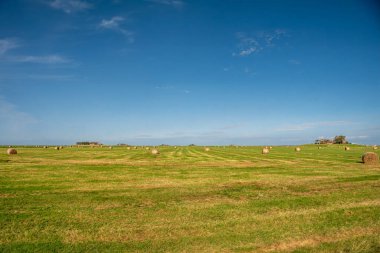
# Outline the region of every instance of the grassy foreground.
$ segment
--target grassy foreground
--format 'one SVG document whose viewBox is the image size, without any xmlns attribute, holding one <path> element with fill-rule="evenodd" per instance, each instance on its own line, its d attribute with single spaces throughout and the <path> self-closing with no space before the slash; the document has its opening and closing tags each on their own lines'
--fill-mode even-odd
<svg viewBox="0 0 380 253">
<path fill-rule="evenodd" d="M 368 147 L 351 145 L 351 150 L 345 151 L 342 145 L 325 146 L 305 145 L 300 152 L 295 152 L 293 147 L 274 147 L 268 155 L 261 155 L 261 147 L 212 147 L 208 153 L 201 147 L 160 147 L 161 155 L 153 156 L 146 149 L 128 150 L 124 147 L 109 148 L 66 148 L 62 150 L 35 148 L 17 148 L 19 155 L 7 156 L 5 147 L 0 148 L 0 252 L 230 252 L 380 252 L 380 165 L 367 166 L 361 163 L 361 153 L 372 150 Z"/>
</svg>

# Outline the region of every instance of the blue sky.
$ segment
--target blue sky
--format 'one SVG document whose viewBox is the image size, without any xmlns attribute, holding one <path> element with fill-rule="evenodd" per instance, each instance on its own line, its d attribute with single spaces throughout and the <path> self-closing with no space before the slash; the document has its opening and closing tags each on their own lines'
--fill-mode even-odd
<svg viewBox="0 0 380 253">
<path fill-rule="evenodd" d="M 107 0 L 2 0 L 0 4 L 0 144 L 69 144 L 79 141 L 100 141 L 104 143 L 157 144 L 178 144 L 223 145 L 227 144 L 264 145 L 309 143 L 320 137 L 331 137 L 342 134 L 355 143 L 380 144 L 380 9 L 376 1 L 263 1 L 237 1 L 143 0 L 137 1 Z"/>
</svg>

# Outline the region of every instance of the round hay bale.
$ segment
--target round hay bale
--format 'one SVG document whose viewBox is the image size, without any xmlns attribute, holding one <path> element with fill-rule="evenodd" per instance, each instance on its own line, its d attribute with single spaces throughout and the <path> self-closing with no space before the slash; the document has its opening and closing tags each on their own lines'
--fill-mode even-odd
<svg viewBox="0 0 380 253">
<path fill-rule="evenodd" d="M 269 149 L 267 148 L 263 148 L 262 150 L 262 154 L 268 154 L 269 153 Z"/>
<path fill-rule="evenodd" d="M 350 150 L 350 147 L 345 147 L 345 150 L 348 151 Z"/>
<path fill-rule="evenodd" d="M 42 148 L 46 149 L 49 147 L 45 146 Z"/>
<path fill-rule="evenodd" d="M 274 147 L 270 146 L 269 149 L 272 149 Z"/>
<path fill-rule="evenodd" d="M 301 148 L 300 147 L 296 147 L 295 150 L 296 152 L 300 152 L 301 150 Z"/>
<path fill-rule="evenodd" d="M 111 147 L 110 145 L 109 149 L 113 149 L 112 145 Z"/>
<path fill-rule="evenodd" d="M 56 147 L 53 149 L 58 150 L 60 149 L 60 147 Z"/>
<path fill-rule="evenodd" d="M 365 164 L 378 164 L 379 162 L 379 157 L 376 153 L 372 152 L 367 152 L 362 155 L 362 162 Z"/>
<path fill-rule="evenodd" d="M 210 151 L 210 148 L 207 147 L 203 149 L 207 152 Z"/>
<path fill-rule="evenodd" d="M 374 150 L 377 150 L 378 148 L 375 144 L 373 147 Z"/>
<path fill-rule="evenodd" d="M 132 148 L 128 147 L 127 146 L 127 150 L 130 150 Z"/>
<path fill-rule="evenodd" d="M 150 148 L 148 147 L 145 148 L 146 150 L 150 150 Z"/>
<path fill-rule="evenodd" d="M 160 154 L 159 150 L 157 149 L 152 149 L 151 152 L 151 154 L 156 155 Z"/>
<path fill-rule="evenodd" d="M 9 148 L 8 150 L 7 148 L 7 154 L 9 155 L 13 155 L 17 154 L 17 150 L 13 148 Z"/>
</svg>

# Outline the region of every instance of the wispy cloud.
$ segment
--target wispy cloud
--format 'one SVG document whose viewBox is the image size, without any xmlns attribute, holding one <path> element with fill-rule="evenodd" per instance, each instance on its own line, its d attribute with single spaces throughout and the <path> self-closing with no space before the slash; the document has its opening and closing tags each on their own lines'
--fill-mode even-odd
<svg viewBox="0 0 380 253">
<path fill-rule="evenodd" d="M 182 89 L 172 85 L 159 85 L 154 87 L 156 88 L 154 89 L 163 90 L 169 91 L 170 90 L 174 92 L 178 92 L 188 94 L 189 94 L 192 92 L 188 89 Z"/>
<path fill-rule="evenodd" d="M 323 121 L 321 122 L 312 122 L 297 124 L 286 125 L 286 126 L 276 129 L 274 130 L 279 131 L 303 131 L 320 127 L 343 126 L 342 125 L 354 124 L 352 122 L 346 121 Z"/>
<path fill-rule="evenodd" d="M 3 80 L 29 80 L 48 81 L 69 81 L 80 80 L 84 79 L 74 75 L 70 75 L 50 74 L 25 74 L 11 75 L 13 74 L 7 75 L 1 75 L 0 73 L 0 81 Z"/>
<path fill-rule="evenodd" d="M 76 77 L 73 75 L 59 75 L 39 74 L 31 74 L 26 76 L 27 79 L 40 80 L 57 81 L 67 81 L 74 80 Z"/>
<path fill-rule="evenodd" d="M 48 55 L 46 56 L 14 56 L 8 57 L 8 60 L 13 62 L 24 63 L 31 63 L 50 64 L 56 64 L 65 63 L 69 62 L 69 60 L 59 55 Z"/>
<path fill-rule="evenodd" d="M 248 75 L 252 76 L 256 75 L 256 71 L 255 73 L 251 68 L 245 67 L 243 70 L 244 73 Z"/>
<path fill-rule="evenodd" d="M 108 20 L 104 19 L 101 22 L 99 26 L 106 29 L 120 29 L 120 24 L 123 20 L 124 22 L 124 18 L 119 16 L 115 16 Z"/>
<path fill-rule="evenodd" d="M 83 11 L 92 8 L 92 5 L 84 1 L 78 0 L 56 0 L 49 2 L 49 4 L 52 8 L 59 10 L 61 10 L 68 14 L 80 11 Z"/>
<path fill-rule="evenodd" d="M 270 46 L 274 45 L 275 41 L 276 41 L 287 35 L 287 32 L 285 30 L 281 29 L 277 29 L 272 32 L 267 33 L 263 33 L 259 36 L 264 39 L 265 43 L 265 46 Z"/>
<path fill-rule="evenodd" d="M 176 8 L 181 8 L 186 4 L 183 1 L 179 0 L 148 0 L 149 2 L 153 2 L 153 3 L 165 5 L 170 6 Z"/>
<path fill-rule="evenodd" d="M 238 52 L 233 52 L 233 56 L 239 56 L 243 57 L 258 53 L 269 47 L 272 47 L 276 44 L 274 43 L 287 35 L 285 30 L 278 29 L 271 32 L 262 32 L 254 36 L 249 36 L 245 33 L 240 32 L 236 33 L 236 36 L 239 41 L 238 46 L 237 44 Z"/>
<path fill-rule="evenodd" d="M 367 135 L 360 135 L 356 136 L 347 136 L 347 139 L 350 140 L 358 140 L 367 139 L 370 137 Z"/>
<path fill-rule="evenodd" d="M 130 43 L 134 42 L 134 33 L 130 31 L 123 28 L 121 24 L 125 21 L 125 18 L 120 16 L 115 16 L 110 19 L 104 19 L 100 22 L 99 27 L 103 29 L 111 30 L 122 34 L 127 37 Z"/>
<path fill-rule="evenodd" d="M 29 114 L 21 111 L 17 108 L 17 106 L 7 101 L 4 97 L 0 96 L 0 119 L 2 123 L 6 123 L 14 127 L 22 126 L 28 124 L 34 124 L 38 122 L 38 120 Z"/>
<path fill-rule="evenodd" d="M 237 33 L 236 35 L 239 41 L 238 47 L 239 51 L 238 53 L 234 53 L 233 55 L 243 56 L 247 56 L 260 51 L 263 49 L 259 42 L 258 42 L 256 38 L 247 37 L 244 33 Z"/>
<path fill-rule="evenodd" d="M 294 65 L 298 65 L 302 63 L 298 60 L 292 59 L 291 59 L 287 62 Z"/>
<path fill-rule="evenodd" d="M 176 87 L 169 85 L 157 85 L 159 86 L 155 86 L 155 89 L 166 90 L 173 89 Z"/>
<path fill-rule="evenodd" d="M 19 45 L 15 40 L 11 39 L 0 39 L 0 56 L 4 54 L 8 51 L 14 48 L 20 47 L 19 46 Z"/>
<path fill-rule="evenodd" d="M 0 39 L 0 60 L 8 62 L 25 63 L 30 63 L 51 64 L 66 63 L 70 61 L 66 58 L 62 56 L 54 54 L 50 55 L 41 56 L 29 55 L 18 55 L 10 54 L 7 52 L 14 48 L 20 47 L 20 44 L 15 40 L 17 39 Z"/>
<path fill-rule="evenodd" d="M 229 130 L 236 129 L 240 128 L 244 126 L 245 125 L 241 123 L 237 123 L 237 124 L 226 125 L 218 129 L 223 130 Z"/>
</svg>

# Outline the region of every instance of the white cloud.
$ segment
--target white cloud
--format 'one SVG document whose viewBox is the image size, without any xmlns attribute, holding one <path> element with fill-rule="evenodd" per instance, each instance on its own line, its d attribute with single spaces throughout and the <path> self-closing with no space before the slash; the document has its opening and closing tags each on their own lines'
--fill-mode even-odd
<svg viewBox="0 0 380 253">
<path fill-rule="evenodd" d="M 61 56 L 57 55 L 48 55 L 46 56 L 13 56 L 8 58 L 9 60 L 13 62 L 26 63 L 32 63 L 49 64 L 53 64 L 66 63 L 70 61 Z"/>
<path fill-rule="evenodd" d="M 103 29 L 112 30 L 120 33 L 127 37 L 130 43 L 132 43 L 134 40 L 133 32 L 129 31 L 125 29 L 121 26 L 121 23 L 124 22 L 125 18 L 120 16 L 115 16 L 108 20 L 106 19 L 104 19 L 100 22 L 99 27 Z"/>
<path fill-rule="evenodd" d="M 99 26 L 108 29 L 118 29 L 121 22 L 124 21 L 124 18 L 119 16 L 114 16 L 116 17 L 113 17 L 109 20 L 103 19 L 100 24 Z"/>
<path fill-rule="evenodd" d="M 18 43 L 15 41 L 11 39 L 0 39 L 0 56 L 4 54 L 8 51 L 14 48 L 15 48 L 19 47 Z"/>
<path fill-rule="evenodd" d="M 92 7 L 92 5 L 86 2 L 78 0 L 55 0 L 49 3 L 49 4 L 52 8 L 56 9 L 61 10 L 69 14 L 74 12 L 83 11 Z"/>
<path fill-rule="evenodd" d="M 239 55 L 242 56 L 247 56 L 255 52 L 257 52 L 260 50 L 256 47 L 252 47 L 245 49 L 239 52 Z"/>
<path fill-rule="evenodd" d="M 234 56 L 238 55 L 239 56 L 248 56 L 254 53 L 256 53 L 262 50 L 263 48 L 261 47 L 259 42 L 254 38 L 247 37 L 244 33 L 237 33 L 236 35 L 239 41 L 238 45 L 239 51 L 238 53 L 233 53 Z"/>
<path fill-rule="evenodd" d="M 164 5 L 171 6 L 175 8 L 179 8 L 178 9 L 183 7 L 185 3 L 183 1 L 179 0 L 149 0 L 147 1 L 151 2 Z"/>
<path fill-rule="evenodd" d="M 232 54 L 234 56 L 239 56 L 243 57 L 251 55 L 260 52 L 266 48 L 274 46 L 274 42 L 281 39 L 283 37 L 287 35 L 286 31 L 278 29 L 271 32 L 259 33 L 258 35 L 254 36 L 248 36 L 244 33 L 240 32 L 236 33 L 236 36 L 239 41 L 238 45 L 237 46 L 238 50 L 239 51 Z"/>
</svg>

